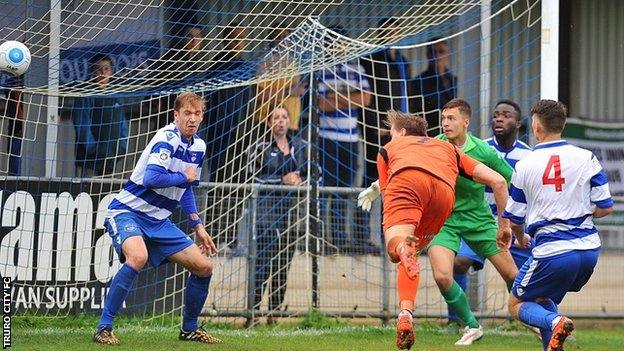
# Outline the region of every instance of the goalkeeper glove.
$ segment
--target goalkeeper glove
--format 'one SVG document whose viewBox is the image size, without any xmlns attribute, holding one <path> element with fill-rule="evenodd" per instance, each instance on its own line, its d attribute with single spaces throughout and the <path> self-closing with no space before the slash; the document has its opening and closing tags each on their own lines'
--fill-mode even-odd
<svg viewBox="0 0 624 351">
<path fill-rule="evenodd" d="M 380 195 L 381 191 L 379 184 L 379 179 L 371 184 L 368 188 L 359 193 L 358 198 L 358 207 L 361 207 L 365 211 L 370 211 L 373 201 Z"/>
</svg>

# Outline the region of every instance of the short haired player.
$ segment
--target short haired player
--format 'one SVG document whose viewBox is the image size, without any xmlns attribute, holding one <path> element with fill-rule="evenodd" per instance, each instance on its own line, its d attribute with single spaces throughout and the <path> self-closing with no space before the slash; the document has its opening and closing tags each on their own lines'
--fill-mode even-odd
<svg viewBox="0 0 624 351">
<path fill-rule="evenodd" d="M 118 345 L 120 340 L 112 333 L 114 319 L 139 272 L 148 262 L 155 267 L 170 261 L 180 264 L 191 272 L 185 289 L 182 327 L 179 334 L 180 340 L 219 344 L 220 340 L 208 334 L 203 328 L 198 326 L 198 318 L 207 297 L 212 271 L 212 261 L 205 253 L 216 254 L 216 247 L 203 225 L 198 213 L 192 188 L 199 183 L 198 176 L 206 151 L 206 143 L 195 135 L 203 118 L 204 108 L 204 99 L 192 92 L 183 92 L 174 101 L 174 122 L 158 130 L 141 155 L 128 181 L 120 192 L 110 203 L 105 221 L 105 225 L 122 265 L 112 281 L 93 340 L 97 343 L 108 345 Z M 194 230 L 199 241 L 199 246 L 185 233 L 172 223 L 169 217 L 180 204 L 187 216 L 189 225 Z"/>
<path fill-rule="evenodd" d="M 492 137 L 483 141 L 489 145 L 513 168 L 519 160 L 531 153 L 532 149 L 518 138 L 522 120 L 521 107 L 515 102 L 508 99 L 502 99 L 497 102 L 492 113 L 491 125 Z M 467 273 L 470 267 L 477 271 L 483 269 L 485 258 L 478 255 L 462 240 L 454 261 L 453 278 L 463 290 L 467 291 L 468 280 Z M 517 268 L 520 269 L 531 253 L 532 247 L 520 247 L 513 245 L 508 249 Z M 485 197 L 492 210 L 492 215 L 497 218 L 498 212 L 491 189 L 485 188 Z M 458 321 L 459 317 L 449 308 L 449 321 Z M 532 332 L 539 334 L 539 330 L 531 328 Z"/>
<path fill-rule="evenodd" d="M 567 317 L 559 314 L 557 306 L 568 292 L 577 292 L 587 283 L 591 276 L 598 259 L 601 243 L 593 218 L 603 217 L 613 212 L 613 204 L 606 175 L 599 161 L 592 152 L 569 144 L 560 138 L 566 122 L 567 109 L 562 103 L 551 100 L 541 100 L 532 107 L 532 130 L 538 143 L 533 152 L 517 163 L 510 193 L 510 199 L 502 215 L 512 221 L 514 233 L 519 240 L 526 242 L 531 235 L 536 241 L 531 256 L 520 270 L 512 287 L 509 299 L 509 311 L 514 317 L 527 324 L 540 328 L 544 349 L 550 351 L 561 351 L 565 340 L 574 328 L 573 321 Z"/>
<path fill-rule="evenodd" d="M 401 349 L 410 349 L 414 342 L 414 337 L 411 313 L 419 283 L 419 253 L 433 238 L 453 211 L 456 178 L 461 175 L 490 186 L 493 190 L 498 206 L 505 206 L 508 194 L 507 184 L 504 178 L 486 166 L 474 160 L 450 143 L 426 137 L 427 124 L 423 118 L 390 110 L 387 116 L 392 140 L 381 149 L 377 158 L 378 173 L 380 177 L 378 181 L 378 188 L 372 187 L 367 190 L 376 194 L 368 194 L 364 192 L 359 196 L 358 203 L 365 210 L 370 209 L 371 203 L 378 195 L 380 188 L 383 198 L 384 233 L 387 251 L 391 261 L 397 263 L 397 283 L 400 311 L 397 324 L 397 346 Z M 501 230 L 510 232 L 508 220 L 501 220 Z"/>
</svg>

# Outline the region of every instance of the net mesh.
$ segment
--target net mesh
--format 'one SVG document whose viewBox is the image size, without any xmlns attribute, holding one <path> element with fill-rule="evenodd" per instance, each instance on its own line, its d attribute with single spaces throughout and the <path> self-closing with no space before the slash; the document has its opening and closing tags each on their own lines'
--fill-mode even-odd
<svg viewBox="0 0 624 351">
<path fill-rule="evenodd" d="M 439 131 L 439 110 L 446 101 L 461 96 L 473 105 L 472 132 L 483 137 L 489 136 L 488 121 L 494 101 L 504 97 L 517 101 L 525 112 L 539 93 L 539 1 L 301 1 L 133 1 L 62 1 L 48 6 L 1 0 L 0 40 L 20 40 L 30 48 L 34 59 L 28 72 L 20 78 L 0 74 L 0 86 L 5 93 L 2 108 L 0 167 L 3 177 L 0 270 L 15 281 L 13 300 L 19 313 L 58 317 L 79 311 L 99 312 L 110 281 L 120 266 L 103 224 L 107 205 L 122 187 L 155 131 L 171 122 L 176 93 L 189 89 L 202 95 L 207 102 L 203 123 L 198 135 L 207 142 L 207 153 L 196 195 L 200 214 L 219 247 L 205 315 L 238 317 L 283 316 L 304 313 L 313 307 L 336 315 L 390 317 L 396 313 L 395 268 L 384 258 L 379 200 L 369 215 L 355 208 L 358 189 L 376 179 L 375 159 L 378 148 L 390 138 L 383 122 L 388 108 L 426 115 L 433 135 Z M 179 266 L 146 267 L 134 285 L 123 311 L 165 321 L 179 321 L 187 272 Z M 473 307 L 485 316 L 505 315 L 505 284 L 488 265 L 472 287 Z M 422 256 L 424 273 L 415 312 L 420 315 L 443 316 L 446 308 Z M 289 158 L 272 164 L 277 153 L 268 119 L 278 107 L 288 113 Z M 175 212 L 172 218 L 184 231 L 190 232 L 184 216 Z M 592 311 L 590 300 L 581 307 Z M 286 182 L 284 175 L 296 171 Z"/>
</svg>

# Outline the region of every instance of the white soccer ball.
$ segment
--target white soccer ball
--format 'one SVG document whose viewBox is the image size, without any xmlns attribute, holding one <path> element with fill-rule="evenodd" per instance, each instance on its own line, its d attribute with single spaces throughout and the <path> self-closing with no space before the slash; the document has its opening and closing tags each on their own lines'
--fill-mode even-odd
<svg viewBox="0 0 624 351">
<path fill-rule="evenodd" d="M 31 56 L 29 49 L 22 43 L 18 41 L 6 41 L 0 45 L 0 70 L 8 72 L 17 76 L 24 74 L 30 66 Z"/>
</svg>

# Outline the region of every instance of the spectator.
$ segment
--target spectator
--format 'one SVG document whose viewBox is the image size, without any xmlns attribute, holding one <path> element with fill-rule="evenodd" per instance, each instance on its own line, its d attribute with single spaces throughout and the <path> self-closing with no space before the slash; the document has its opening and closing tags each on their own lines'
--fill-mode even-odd
<svg viewBox="0 0 624 351">
<path fill-rule="evenodd" d="M 112 95 L 106 95 L 113 71 L 113 64 L 111 58 L 103 54 L 97 54 L 89 61 L 91 78 L 88 83 L 93 95 L 77 98 L 72 111 L 72 117 L 76 132 L 76 177 L 88 177 L 113 173 L 117 155 L 125 154 L 127 146 L 128 132 L 128 122 L 125 115 L 123 101 L 119 98 Z"/>
<path fill-rule="evenodd" d="M 167 6 L 164 6 L 163 16 L 164 22 L 164 27 L 166 31 L 164 39 L 167 41 L 169 46 L 173 48 L 180 49 L 184 47 L 189 28 L 201 28 L 200 23 L 201 12 L 198 8 L 197 0 L 167 0 Z"/>
<path fill-rule="evenodd" d="M 264 123 L 269 113 L 275 106 L 279 105 L 285 108 L 288 112 L 290 119 L 289 131 L 296 132 L 299 130 L 299 121 L 302 108 L 301 97 L 305 90 L 305 85 L 300 83 L 300 79 L 299 75 L 293 74 L 293 76 L 263 81 L 255 85 L 256 107 L 254 115 L 254 121 Z M 289 30 L 276 24 L 270 36 L 269 53 L 266 60 L 261 63 L 258 69 L 258 76 L 267 75 L 271 76 L 286 70 L 291 71 L 297 70 L 295 64 L 289 56 L 277 51 L 276 46 L 285 40 L 289 34 Z"/>
<path fill-rule="evenodd" d="M 427 53 L 428 66 L 426 70 L 420 73 L 410 84 L 410 110 L 418 114 L 423 113 L 428 123 L 429 129 L 428 133 L 430 137 L 440 134 L 440 113 L 443 106 L 448 102 L 457 96 L 457 78 L 450 72 L 450 53 L 449 46 L 447 41 L 438 41 L 435 43 L 427 46 Z M 439 40 L 439 38 L 433 38 L 431 41 Z"/>
<path fill-rule="evenodd" d="M 320 127 L 319 132 L 320 158 L 324 181 L 326 186 L 353 187 L 354 183 L 358 154 L 359 133 L 358 128 L 359 111 L 363 108 L 369 106 L 371 101 L 370 84 L 364 76 L 364 68 L 357 62 L 348 62 L 323 70 L 318 78 L 318 92 L 317 105 L 319 112 Z M 348 252 L 353 250 L 357 244 L 362 244 L 353 236 L 348 238 L 345 223 L 345 206 L 348 200 L 343 196 L 337 195 L 333 200 L 329 212 L 338 225 L 333 227 L 334 244 L 340 249 Z M 366 229 L 351 231 L 364 237 L 367 233 Z M 336 26 L 335 31 L 344 36 L 344 29 Z"/>
<path fill-rule="evenodd" d="M 206 70 L 208 63 L 203 50 L 203 42 L 202 31 L 200 27 L 195 24 L 184 27 L 182 40 L 174 47 L 168 50 L 162 57 L 164 72 L 167 76 L 169 83 L 181 80 L 190 80 L 185 83 L 194 83 L 203 78 L 198 73 Z"/>
<path fill-rule="evenodd" d="M 365 159 L 366 165 L 365 184 L 369 184 L 378 179 L 377 171 L 376 158 L 380 147 L 390 141 L 390 133 L 385 124 L 388 109 L 408 113 L 408 100 L 407 81 L 412 77 L 408 62 L 397 49 L 386 48 L 360 59 L 360 62 L 372 83 L 371 91 L 373 95 L 369 108 L 365 108 L 363 115 L 364 119 Z M 378 23 L 379 38 L 398 38 L 396 31 L 396 18 L 385 18 Z"/>
<path fill-rule="evenodd" d="M 154 87 L 160 90 L 164 90 L 168 87 L 173 89 L 194 83 L 203 78 L 199 73 L 205 71 L 208 64 L 203 51 L 203 47 L 202 32 L 200 27 L 195 25 L 189 25 L 184 27 L 183 32 L 184 37 L 172 48 L 166 51 L 155 65 L 156 71 L 154 77 L 151 77 L 152 83 Z M 157 130 L 170 123 L 170 117 L 177 94 L 166 94 L 154 99 L 150 98 L 150 104 L 147 106 L 152 125 L 149 130 Z"/>
<path fill-rule="evenodd" d="M 254 309 L 259 309 L 264 290 L 268 287 L 269 303 L 269 311 L 274 311 L 281 308 L 284 300 L 288 272 L 295 249 L 295 244 L 297 231 L 287 227 L 289 210 L 296 205 L 294 193 L 286 191 L 260 190 L 257 198 L 256 239 L 255 285 L 254 296 Z M 272 131 L 269 138 L 258 141 L 247 150 L 248 160 L 248 172 L 253 176 L 256 183 L 266 184 L 298 186 L 305 182 L 307 173 L 307 144 L 301 139 L 287 134 L 290 119 L 287 110 L 283 107 L 277 107 L 272 112 L 267 122 Z M 246 324 L 250 326 L 258 322 L 249 318 Z M 269 316 L 268 323 L 273 323 L 274 319 Z M 271 279 L 270 286 L 267 282 Z"/>
<path fill-rule="evenodd" d="M 234 155 L 239 155 L 246 149 L 242 145 L 241 138 L 236 138 L 236 133 L 239 125 L 247 114 L 247 106 L 250 96 L 250 90 L 248 86 L 219 89 L 209 95 L 204 127 L 199 134 L 207 143 L 207 154 L 209 158 L 205 167 L 208 173 L 204 179 L 212 181 L 221 181 L 236 182 L 233 161 Z M 243 80 L 249 79 L 257 66 L 245 60 L 242 55 L 247 46 L 246 39 L 247 34 L 245 28 L 235 23 L 223 29 L 224 50 L 218 53 L 212 61 L 216 62 L 207 73 L 207 79 L 219 79 L 224 81 Z M 231 145 L 233 149 L 227 154 Z M 231 165 L 225 167 L 227 163 Z"/>
</svg>

